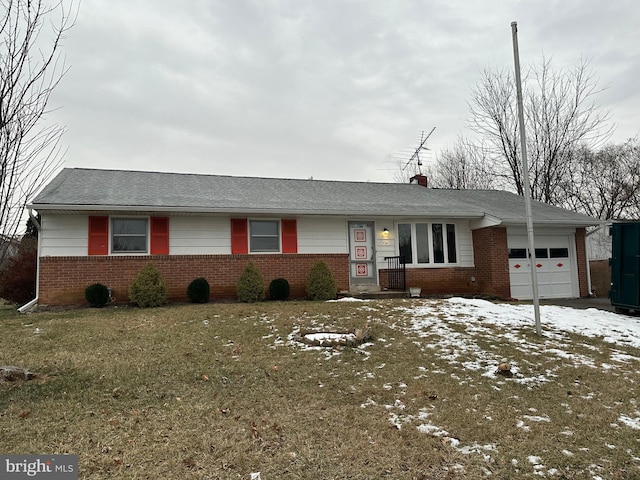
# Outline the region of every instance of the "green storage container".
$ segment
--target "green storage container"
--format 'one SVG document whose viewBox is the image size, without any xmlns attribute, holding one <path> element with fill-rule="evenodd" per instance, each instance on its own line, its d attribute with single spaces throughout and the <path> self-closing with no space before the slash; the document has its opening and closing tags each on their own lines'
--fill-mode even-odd
<svg viewBox="0 0 640 480">
<path fill-rule="evenodd" d="M 611 272 L 611 289 L 608 294 L 612 305 L 616 307 L 616 311 L 625 312 L 632 310 L 640 311 L 640 222 L 625 222 L 623 223 L 614 223 L 611 227 L 610 233 L 612 237 L 612 256 L 610 260 Z"/>
</svg>

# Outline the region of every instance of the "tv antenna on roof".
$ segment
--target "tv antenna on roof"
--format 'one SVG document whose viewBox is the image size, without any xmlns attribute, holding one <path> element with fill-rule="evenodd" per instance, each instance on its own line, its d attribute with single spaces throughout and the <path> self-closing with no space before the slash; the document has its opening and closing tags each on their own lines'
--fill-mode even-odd
<svg viewBox="0 0 640 480">
<path fill-rule="evenodd" d="M 425 146 L 428 139 L 432 134 L 436 127 L 433 127 L 429 133 L 425 135 L 424 131 L 421 132 L 421 137 L 419 146 L 417 147 L 412 155 L 402 169 L 404 171 L 409 165 L 409 164 L 415 160 L 417 161 L 418 171 L 421 174 L 422 161 L 420 157 L 420 152 L 423 150 L 431 150 Z"/>
</svg>

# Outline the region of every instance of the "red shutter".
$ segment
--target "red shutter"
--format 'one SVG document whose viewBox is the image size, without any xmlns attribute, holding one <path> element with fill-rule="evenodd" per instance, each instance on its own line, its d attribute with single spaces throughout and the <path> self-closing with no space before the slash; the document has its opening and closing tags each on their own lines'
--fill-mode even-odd
<svg viewBox="0 0 640 480">
<path fill-rule="evenodd" d="M 89 216 L 88 231 L 88 255 L 108 255 L 108 234 L 109 230 L 108 228 L 109 220 L 107 216 Z"/>
<path fill-rule="evenodd" d="M 150 253 L 153 255 L 169 255 L 169 217 L 151 217 L 150 230 Z"/>
<path fill-rule="evenodd" d="M 295 219 L 284 219 L 281 221 L 282 239 L 282 253 L 298 253 L 297 238 L 297 224 Z"/>
<path fill-rule="evenodd" d="M 248 224 L 246 219 L 231 219 L 231 248 L 232 254 L 248 254 Z"/>
</svg>

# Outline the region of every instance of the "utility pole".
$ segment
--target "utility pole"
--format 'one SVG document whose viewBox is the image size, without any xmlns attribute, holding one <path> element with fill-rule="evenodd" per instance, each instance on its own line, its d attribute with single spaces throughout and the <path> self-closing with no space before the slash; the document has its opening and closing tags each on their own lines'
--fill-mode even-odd
<svg viewBox="0 0 640 480">
<path fill-rule="evenodd" d="M 537 277 L 537 271 L 535 251 L 532 213 L 531 202 L 531 192 L 528 167 L 524 118 L 522 89 L 517 33 L 517 22 L 513 21 L 511 25 L 514 56 L 515 71 L 517 94 L 517 100 L 521 146 L 522 166 L 523 172 L 524 190 L 527 230 L 529 249 L 529 258 L 531 273 L 534 312 L 536 333 L 541 336 L 541 327 L 539 303 L 539 297 Z"/>
</svg>

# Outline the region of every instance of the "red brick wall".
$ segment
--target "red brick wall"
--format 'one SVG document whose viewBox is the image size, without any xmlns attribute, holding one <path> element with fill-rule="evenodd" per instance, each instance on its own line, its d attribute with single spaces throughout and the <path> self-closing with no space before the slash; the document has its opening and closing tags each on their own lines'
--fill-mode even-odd
<svg viewBox="0 0 640 480">
<path fill-rule="evenodd" d="M 510 287 L 506 227 L 489 227 L 473 231 L 474 267 L 407 269 L 407 287 L 420 287 L 423 294 L 484 294 L 506 299 L 510 298 Z M 380 269 L 380 282 L 382 288 L 388 287 L 387 270 Z"/>
<path fill-rule="evenodd" d="M 473 281 L 473 277 L 477 277 L 476 268 L 471 267 L 465 268 L 455 268 L 411 268 L 406 270 L 406 282 L 407 288 L 414 287 L 419 287 L 422 289 L 421 294 L 432 295 L 448 294 L 469 295 L 482 293 L 477 281 Z M 383 269 L 379 271 L 381 288 L 388 288 L 389 284 L 387 270 Z"/>
<path fill-rule="evenodd" d="M 211 298 L 224 299 L 235 298 L 235 285 L 248 261 L 252 260 L 263 274 L 266 289 L 271 280 L 280 277 L 286 278 L 290 283 L 292 299 L 306 296 L 305 289 L 308 273 L 317 260 L 324 260 L 334 274 L 338 290 L 347 290 L 349 286 L 348 255 L 305 255 L 292 255 L 182 255 L 160 256 L 98 256 L 76 257 L 40 257 L 39 303 L 49 305 L 72 304 L 85 304 L 84 289 L 92 283 L 102 283 L 111 289 L 117 303 L 128 303 L 128 289 L 134 278 L 145 263 L 152 261 L 162 275 L 168 287 L 170 300 L 175 301 L 186 300 L 186 288 L 194 278 L 205 277 L 211 286 Z"/>
<path fill-rule="evenodd" d="M 484 293 L 506 299 L 511 298 L 508 257 L 507 232 L 505 227 L 487 227 L 472 231 L 473 237 L 474 261 L 477 270 L 476 279 L 479 289 Z"/>
</svg>

